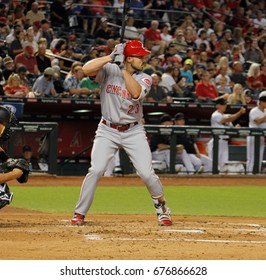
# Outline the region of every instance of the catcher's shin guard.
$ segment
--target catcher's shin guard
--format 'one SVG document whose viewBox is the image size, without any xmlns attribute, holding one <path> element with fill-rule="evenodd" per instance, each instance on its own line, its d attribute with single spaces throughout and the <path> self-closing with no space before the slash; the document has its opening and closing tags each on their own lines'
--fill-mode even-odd
<svg viewBox="0 0 266 280">
<path fill-rule="evenodd" d="M 13 197 L 13 193 L 11 193 L 8 186 L 6 185 L 8 184 L 4 184 L 0 190 L 0 209 L 11 203 Z"/>
<path fill-rule="evenodd" d="M 166 202 L 164 201 L 160 202 L 158 199 L 154 199 L 153 197 L 154 206 L 156 210 L 158 220 L 158 224 L 161 226 L 168 226 L 172 225 L 171 217 L 170 214 L 171 210 L 169 208 L 165 207 Z"/>
</svg>

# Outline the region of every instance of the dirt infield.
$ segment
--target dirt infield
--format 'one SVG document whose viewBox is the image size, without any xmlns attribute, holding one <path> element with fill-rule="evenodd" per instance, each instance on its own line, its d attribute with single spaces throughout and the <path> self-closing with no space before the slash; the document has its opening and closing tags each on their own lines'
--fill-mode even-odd
<svg viewBox="0 0 266 280">
<path fill-rule="evenodd" d="M 76 227 L 70 225 L 71 213 L 63 214 L 49 214 L 32 211 L 28 211 L 11 207 L 5 207 L 0 212 L 0 246 L 5 249 L 0 251 L 0 259 L 10 260 L 33 259 L 47 260 L 60 259 L 76 260 L 80 259 L 103 260 L 121 259 L 138 260 L 153 260 L 157 259 L 174 260 L 202 259 L 207 260 L 217 259 L 240 260 L 266 260 L 266 218 L 244 218 L 173 216 L 173 227 L 161 227 L 157 226 L 155 215 L 92 215 L 84 226 Z M 161 178 L 164 185 L 213 185 L 218 186 L 235 185 L 254 185 L 265 186 L 265 178 L 261 177 L 244 177 L 214 178 Z M 49 176 L 39 177 L 31 176 L 28 185 L 39 186 L 53 185 L 58 186 L 80 185 L 83 177 L 53 177 Z M 108 186 L 121 184 L 125 186 L 142 185 L 141 181 L 137 178 L 102 178 L 99 184 Z"/>
</svg>

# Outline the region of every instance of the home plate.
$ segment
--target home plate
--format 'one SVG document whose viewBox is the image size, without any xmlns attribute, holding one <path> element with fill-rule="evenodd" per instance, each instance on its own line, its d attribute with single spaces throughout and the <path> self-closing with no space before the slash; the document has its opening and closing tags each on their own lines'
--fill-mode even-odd
<svg viewBox="0 0 266 280">
<path fill-rule="evenodd" d="M 186 233 L 204 233 L 204 231 L 200 230 L 195 230 L 197 229 L 193 230 L 194 229 L 190 230 L 165 230 L 165 232 L 171 232 Z"/>
</svg>

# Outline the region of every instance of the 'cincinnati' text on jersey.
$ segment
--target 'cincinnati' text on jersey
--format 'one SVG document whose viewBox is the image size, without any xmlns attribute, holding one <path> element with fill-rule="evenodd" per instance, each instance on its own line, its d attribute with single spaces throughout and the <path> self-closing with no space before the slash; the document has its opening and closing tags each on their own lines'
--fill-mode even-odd
<svg viewBox="0 0 266 280">
<path fill-rule="evenodd" d="M 121 89 L 123 88 L 119 85 L 112 84 L 108 84 L 106 87 L 106 93 L 111 94 L 115 94 L 120 96 L 124 99 L 132 99 L 131 95 L 130 94 L 126 89 Z"/>
</svg>

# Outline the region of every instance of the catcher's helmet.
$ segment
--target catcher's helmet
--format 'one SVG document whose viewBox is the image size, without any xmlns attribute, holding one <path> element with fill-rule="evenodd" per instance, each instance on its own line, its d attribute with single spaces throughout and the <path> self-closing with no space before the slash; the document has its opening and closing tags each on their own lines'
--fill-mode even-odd
<svg viewBox="0 0 266 280">
<path fill-rule="evenodd" d="M 13 125 L 17 125 L 17 120 L 14 114 L 7 108 L 3 106 L 0 106 L 0 125 L 1 123 L 4 127 L 5 128 L 1 131 L 0 132 L 0 139 L 5 140 L 9 139 L 11 131 L 10 126 Z"/>
<path fill-rule="evenodd" d="M 144 56 L 150 54 L 151 52 L 145 48 L 144 48 L 143 44 L 139 41 L 133 40 L 129 41 L 128 41 L 125 43 L 124 52 L 125 57 L 132 56 Z"/>
</svg>

